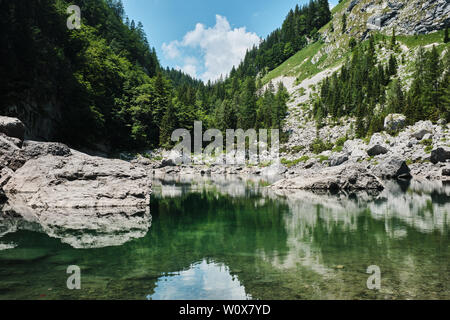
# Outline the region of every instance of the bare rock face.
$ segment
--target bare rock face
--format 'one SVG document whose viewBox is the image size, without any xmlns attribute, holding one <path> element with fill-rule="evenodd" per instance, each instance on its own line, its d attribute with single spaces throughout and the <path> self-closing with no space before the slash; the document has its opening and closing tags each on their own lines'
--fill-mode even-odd
<svg viewBox="0 0 450 320">
<path fill-rule="evenodd" d="M 72 155 L 68 157 L 49 155 L 27 161 L 22 167 L 15 172 L 3 189 L 9 201 L 23 204 L 33 208 L 83 208 L 106 207 L 145 207 L 149 205 L 151 189 L 151 184 L 144 169 L 123 161 L 93 157 L 74 151 Z"/>
<path fill-rule="evenodd" d="M 277 189 L 289 189 L 312 190 L 348 191 L 369 190 L 383 190 L 384 188 L 383 184 L 376 176 L 369 172 L 365 166 L 353 164 L 344 166 L 327 168 L 318 172 L 314 170 L 306 170 L 299 176 L 295 178 L 282 180 L 272 185 L 272 188 Z"/>
<path fill-rule="evenodd" d="M 70 148 L 65 145 L 60 143 L 46 142 L 25 141 L 23 145 L 22 155 L 27 159 L 37 158 L 38 157 L 47 155 L 60 156 L 69 156 L 72 154 Z"/>
<path fill-rule="evenodd" d="M 21 154 L 21 150 L 20 145 L 21 145 L 21 141 L 15 138 L 12 138 L 0 133 L 0 169 L 7 167 L 15 171 L 19 168 L 26 162 L 26 158 Z"/>
<path fill-rule="evenodd" d="M 404 115 L 400 114 L 389 114 L 385 119 L 384 124 L 384 128 L 389 131 L 397 131 L 404 128 L 406 124 L 406 118 Z"/>
<path fill-rule="evenodd" d="M 448 162 L 446 161 L 450 159 L 450 148 L 446 147 L 440 147 L 436 149 L 435 149 L 432 151 L 430 161 L 434 164 L 436 164 L 440 162 Z"/>
<path fill-rule="evenodd" d="M 371 147 L 367 152 L 369 156 L 373 157 L 374 156 L 380 155 L 388 153 L 388 149 L 383 146 L 379 145 L 374 145 L 376 146 Z"/>
<path fill-rule="evenodd" d="M 25 131 L 25 127 L 24 125 L 19 119 L 2 116 L 0 116 L 0 133 L 2 133 L 9 137 L 16 138 L 22 141 L 24 140 Z"/>
<path fill-rule="evenodd" d="M 393 155 L 388 157 L 384 159 L 377 165 L 372 170 L 375 175 L 384 179 L 411 178 L 411 170 L 407 165 L 404 159 L 397 155 Z"/>
</svg>

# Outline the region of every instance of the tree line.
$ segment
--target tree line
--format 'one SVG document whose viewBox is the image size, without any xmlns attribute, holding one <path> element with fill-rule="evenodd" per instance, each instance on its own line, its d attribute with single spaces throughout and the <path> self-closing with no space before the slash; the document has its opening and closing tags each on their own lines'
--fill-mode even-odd
<svg viewBox="0 0 450 320">
<path fill-rule="evenodd" d="M 429 50 L 419 48 L 416 59 L 413 63 L 414 70 L 410 88 L 406 89 L 405 83 L 398 74 L 398 68 L 401 63 L 406 63 L 401 55 L 396 53 L 397 40 L 394 33 L 389 43 L 381 36 L 371 36 L 368 41 L 355 46 L 351 56 L 344 64 L 341 70 L 326 78 L 321 84 L 319 96 L 314 102 L 313 109 L 313 114 L 317 121 L 319 126 L 323 125 L 325 118 L 338 119 L 344 116 L 356 117 L 355 133 L 359 138 L 384 130 L 384 118 L 390 113 L 402 113 L 406 115 L 408 123 L 412 124 L 420 120 L 432 120 L 436 121 L 443 118 L 450 122 L 449 62 L 450 56 L 449 52 L 441 59 L 436 46 Z M 390 55 L 387 63 L 378 62 L 377 54 L 375 49 L 376 45 L 394 49 Z"/>
</svg>

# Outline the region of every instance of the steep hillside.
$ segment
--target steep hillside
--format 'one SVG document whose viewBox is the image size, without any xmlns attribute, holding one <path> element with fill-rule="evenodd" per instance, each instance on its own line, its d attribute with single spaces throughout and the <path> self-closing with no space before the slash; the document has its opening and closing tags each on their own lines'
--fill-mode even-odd
<svg viewBox="0 0 450 320">
<path fill-rule="evenodd" d="M 366 150 L 369 145 L 374 145 L 373 139 L 387 142 L 412 165 L 428 160 L 433 149 L 446 144 L 448 129 L 432 128 L 431 122 L 425 122 L 427 132 L 434 132 L 442 137 L 433 136 L 429 140 L 416 144 L 412 148 L 400 147 L 401 139 L 408 140 L 411 133 L 423 127 L 424 123 L 414 124 L 419 120 L 431 120 L 436 123 L 439 118 L 447 118 L 450 111 L 450 92 L 448 87 L 450 44 L 445 42 L 445 27 L 449 26 L 450 4 L 445 1 L 418 1 L 343 1 L 332 10 L 333 20 L 319 31 L 321 36 L 319 41 L 313 42 L 262 78 L 264 84 L 282 82 L 286 86 L 291 96 L 288 105 L 288 115 L 285 120 L 284 130 L 288 133 L 288 141 L 282 148 L 283 163 L 294 169 L 314 165 L 335 165 L 346 159 L 348 152 L 341 153 L 345 145 L 360 146 L 354 149 Z M 394 112 L 406 114 L 406 124 L 412 125 L 405 132 L 375 132 L 385 131 L 384 120 L 387 115 Z M 343 65 L 346 73 L 361 79 L 354 79 L 339 91 L 335 87 L 342 80 Z M 371 157 L 362 150 L 355 161 L 369 161 Z M 436 81 L 437 88 L 430 87 L 430 93 L 423 93 L 428 81 Z M 361 105 L 353 104 L 356 96 L 361 96 Z M 385 75 L 383 80 L 377 80 L 379 70 Z M 423 75 L 428 72 L 435 75 L 433 79 Z M 376 94 L 366 91 L 372 88 L 380 91 Z M 325 91 L 330 86 L 331 99 Z M 373 61 L 367 60 L 369 55 L 373 56 Z M 368 69 L 367 63 L 374 65 Z M 422 73 L 417 70 L 422 65 Z M 438 102 L 433 102 L 436 96 Z"/>
</svg>

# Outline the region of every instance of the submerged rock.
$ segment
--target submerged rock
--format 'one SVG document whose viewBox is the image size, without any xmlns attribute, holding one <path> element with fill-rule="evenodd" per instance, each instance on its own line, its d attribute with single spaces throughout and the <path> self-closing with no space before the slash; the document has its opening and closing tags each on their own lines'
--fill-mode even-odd
<svg viewBox="0 0 450 320">
<path fill-rule="evenodd" d="M 292 189 L 315 190 L 327 190 L 336 191 L 343 190 L 347 191 L 368 190 L 383 190 L 384 188 L 383 184 L 376 176 L 371 173 L 363 165 L 348 165 L 344 166 L 327 168 L 319 171 L 313 170 L 306 170 L 299 176 L 295 178 L 282 180 L 272 185 L 272 188 L 279 189 Z"/>
<path fill-rule="evenodd" d="M 71 157 L 62 157 L 49 155 L 30 160 L 13 175 L 3 189 L 10 200 L 36 208 L 82 208 L 105 207 L 144 207 L 149 205 L 151 188 L 151 184 L 144 169 L 123 161 L 93 157 L 74 151 Z"/>
</svg>

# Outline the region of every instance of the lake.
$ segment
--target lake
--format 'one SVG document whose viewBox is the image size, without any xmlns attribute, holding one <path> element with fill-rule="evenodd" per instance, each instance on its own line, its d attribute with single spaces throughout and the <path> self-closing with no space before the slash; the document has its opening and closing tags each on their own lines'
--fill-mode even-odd
<svg viewBox="0 0 450 320">
<path fill-rule="evenodd" d="M 450 241 L 449 234 L 450 188 L 439 183 L 389 182 L 386 190 L 379 194 L 360 193 L 354 194 L 313 193 L 300 191 L 294 193 L 275 191 L 267 187 L 270 181 L 254 178 L 243 179 L 222 177 L 212 180 L 208 178 L 174 177 L 155 181 L 149 210 L 131 211 L 120 209 L 88 215 L 81 210 L 58 212 L 65 219 L 50 219 L 48 213 L 15 207 L 4 209 L 0 219 L 0 299 L 136 299 L 140 300 L 181 299 L 195 300 L 208 299 L 227 300 L 256 299 L 283 300 L 306 299 L 450 299 Z M 71 265 L 79 266 L 81 271 L 81 290 L 67 290 L 67 268 Z M 369 265 L 380 269 L 381 288 L 373 291 L 367 287 Z"/>
</svg>

